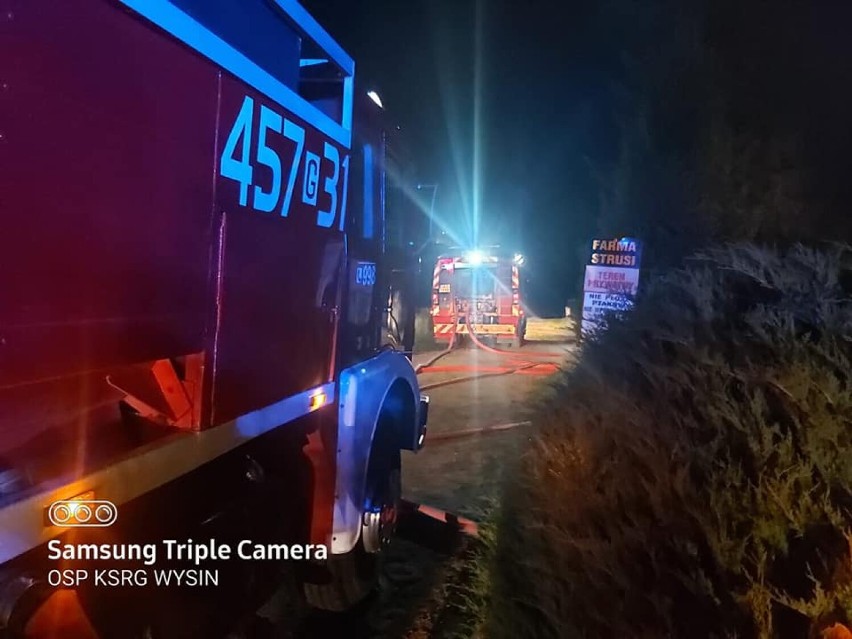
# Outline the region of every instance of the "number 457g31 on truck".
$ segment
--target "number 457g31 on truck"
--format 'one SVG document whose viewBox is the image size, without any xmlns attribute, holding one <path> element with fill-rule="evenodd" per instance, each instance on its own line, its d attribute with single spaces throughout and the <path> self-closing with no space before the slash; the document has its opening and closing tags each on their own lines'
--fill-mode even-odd
<svg viewBox="0 0 852 639">
<path fill-rule="evenodd" d="M 0 83 L 0 195 L 0 459 L 0 629 L 11 636 L 28 632 L 56 596 L 48 582 L 47 542 L 132 543 L 184 538 L 284 542 L 324 545 L 330 557 L 297 565 L 297 575 L 311 604 L 342 610 L 367 593 L 378 554 L 393 531 L 400 492 L 400 450 L 417 450 L 424 440 L 427 406 L 406 353 L 383 344 L 392 271 L 401 271 L 394 248 L 385 244 L 384 171 L 391 158 L 381 108 L 355 87 L 353 61 L 298 3 L 293 0 L 13 0 L 0 18 Z M 104 636 L 129 636 L 137 625 L 146 633 L 176 616 L 157 611 L 192 608 L 171 589 L 130 593 L 81 584 L 74 595 L 94 628 L 122 620 Z M 249 590 L 259 590 L 273 568 L 233 561 L 220 578 L 221 612 Z M 48 512 L 61 499 L 99 511 L 110 526 L 63 526 L 76 509 Z M 218 624 L 218 606 L 204 606 L 209 625 Z M 111 515 L 96 508 L 103 500 L 116 509 Z"/>
</svg>

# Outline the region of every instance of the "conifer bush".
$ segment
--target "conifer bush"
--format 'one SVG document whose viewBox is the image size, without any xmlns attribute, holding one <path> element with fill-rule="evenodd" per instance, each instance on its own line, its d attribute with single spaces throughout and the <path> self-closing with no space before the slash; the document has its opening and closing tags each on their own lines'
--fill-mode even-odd
<svg viewBox="0 0 852 639">
<path fill-rule="evenodd" d="M 492 550 L 490 604 L 485 636 L 501 638 L 642 637 L 819 637 L 824 628 L 852 622 L 852 248 L 841 246 L 818 250 L 799 246 L 782 252 L 751 246 L 731 246 L 702 253 L 685 267 L 648 282 L 636 308 L 585 343 L 577 366 L 557 381 L 540 403 L 537 434 L 522 460 L 520 476 L 507 489 Z"/>
</svg>

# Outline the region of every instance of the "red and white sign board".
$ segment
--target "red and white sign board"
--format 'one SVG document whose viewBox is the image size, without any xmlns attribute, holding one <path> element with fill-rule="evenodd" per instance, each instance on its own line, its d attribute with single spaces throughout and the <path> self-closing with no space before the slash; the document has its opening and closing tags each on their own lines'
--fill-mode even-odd
<svg viewBox="0 0 852 639">
<path fill-rule="evenodd" d="M 635 296 L 638 290 L 639 276 L 639 269 L 616 267 L 587 265 L 585 271 L 584 292 L 621 294 Z"/>
<path fill-rule="evenodd" d="M 620 240 L 594 240 L 592 244 L 592 257 L 585 269 L 584 286 L 584 296 L 581 328 L 584 336 L 589 335 L 600 327 L 601 321 L 606 314 L 623 312 L 632 309 L 634 299 L 638 291 L 640 271 L 638 267 L 641 254 L 641 245 L 637 241 L 624 238 Z M 632 264 L 632 267 L 609 265 L 603 264 Z"/>
</svg>

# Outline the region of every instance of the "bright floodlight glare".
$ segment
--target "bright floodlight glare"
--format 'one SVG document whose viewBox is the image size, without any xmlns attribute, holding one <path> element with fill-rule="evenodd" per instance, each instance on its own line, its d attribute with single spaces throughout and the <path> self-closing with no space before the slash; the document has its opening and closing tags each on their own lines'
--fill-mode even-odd
<svg viewBox="0 0 852 639">
<path fill-rule="evenodd" d="M 485 258 L 484 253 L 480 250 L 476 249 L 469 251 L 466 255 L 466 261 L 472 265 L 476 266 L 482 264 Z"/>
<path fill-rule="evenodd" d="M 367 94 L 370 99 L 378 106 L 383 109 L 383 104 L 379 96 L 375 91 L 371 90 Z"/>
</svg>

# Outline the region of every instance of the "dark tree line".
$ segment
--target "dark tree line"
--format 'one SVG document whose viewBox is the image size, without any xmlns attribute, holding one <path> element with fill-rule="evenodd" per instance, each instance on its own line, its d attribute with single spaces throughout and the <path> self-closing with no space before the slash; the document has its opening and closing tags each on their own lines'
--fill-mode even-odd
<svg viewBox="0 0 852 639">
<path fill-rule="evenodd" d="M 663 265 L 702 245 L 715 241 L 748 240 L 775 244 L 849 239 L 852 234 L 849 211 L 852 92 L 852 49 L 843 32 L 850 26 L 852 11 L 836 2 L 803 2 L 639 0 L 612 0 L 602 5 L 593 26 L 608 44 L 608 115 L 617 132 L 616 152 L 609 158 L 590 155 L 587 162 L 598 187 L 597 221 L 600 233 L 623 233 L 625 228 L 648 241 L 652 262 Z"/>
<path fill-rule="evenodd" d="M 474 156 L 478 167 L 480 241 L 517 246 L 527 254 L 534 308 L 559 312 L 567 296 L 576 296 L 591 236 L 630 234 L 646 240 L 645 266 L 675 263 L 699 246 L 723 240 L 755 240 L 772 244 L 852 237 L 850 154 L 852 139 L 852 3 L 841 0 L 604 0 L 592 3 L 541 0 L 425 0 L 421 2 L 306 0 L 306 5 L 356 59 L 362 86 L 376 86 L 411 148 L 418 181 L 441 184 L 436 208 L 464 242 L 472 228 Z"/>
</svg>

